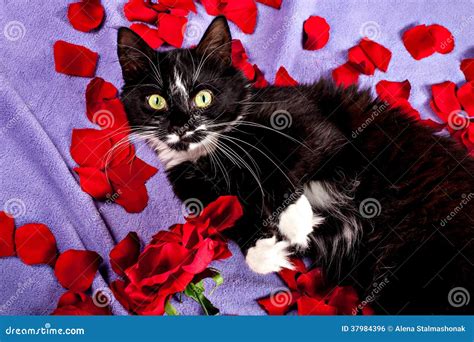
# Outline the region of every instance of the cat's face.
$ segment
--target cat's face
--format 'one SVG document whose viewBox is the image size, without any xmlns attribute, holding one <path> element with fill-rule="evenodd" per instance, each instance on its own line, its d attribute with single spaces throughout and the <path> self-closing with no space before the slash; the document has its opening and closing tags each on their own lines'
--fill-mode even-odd
<svg viewBox="0 0 474 342">
<path fill-rule="evenodd" d="M 159 152 L 184 153 L 202 149 L 206 151 L 216 142 L 218 136 L 230 128 L 239 118 L 245 100 L 249 94 L 249 85 L 244 76 L 231 66 L 231 39 L 226 20 L 220 17 L 214 20 L 205 33 L 201 41 L 194 49 L 177 49 L 164 52 L 157 52 L 152 49 L 137 35 L 129 29 L 120 28 L 118 38 L 118 53 L 125 83 L 122 94 L 122 99 L 133 131 L 146 138 Z"/>
</svg>

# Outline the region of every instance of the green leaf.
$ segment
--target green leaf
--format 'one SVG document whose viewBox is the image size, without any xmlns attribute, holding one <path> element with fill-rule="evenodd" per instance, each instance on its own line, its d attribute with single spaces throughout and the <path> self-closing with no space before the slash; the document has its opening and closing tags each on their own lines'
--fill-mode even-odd
<svg viewBox="0 0 474 342">
<path fill-rule="evenodd" d="M 205 290 L 203 280 L 195 284 L 191 283 L 187 286 L 184 292 L 186 296 L 191 298 L 200 304 L 203 310 L 206 315 L 215 315 L 219 314 L 219 309 L 214 306 L 204 294 Z"/>
<path fill-rule="evenodd" d="M 215 290 L 221 285 L 223 284 L 224 280 L 224 279 L 220 273 L 218 271 L 212 278 L 212 279 L 215 283 L 215 286 L 211 291 L 209 295 L 212 295 Z"/>
<path fill-rule="evenodd" d="M 168 300 L 165 305 L 165 311 L 167 315 L 171 316 L 175 316 L 179 315 L 179 313 L 175 307 L 171 304 L 170 300 Z"/>
<path fill-rule="evenodd" d="M 218 270 L 214 268 L 207 268 L 202 272 L 194 277 L 193 281 L 194 283 L 198 283 L 202 281 L 203 279 L 210 278 L 214 281 L 215 285 L 215 287 L 210 291 L 209 295 L 212 295 L 213 293 L 217 288 L 218 287 L 223 284 L 224 280 L 222 276 Z"/>
</svg>

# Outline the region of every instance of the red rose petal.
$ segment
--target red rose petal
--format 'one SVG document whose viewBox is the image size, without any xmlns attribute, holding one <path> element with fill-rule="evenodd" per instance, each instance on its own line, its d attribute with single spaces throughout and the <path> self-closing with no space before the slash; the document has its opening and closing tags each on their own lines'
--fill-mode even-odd
<svg viewBox="0 0 474 342">
<path fill-rule="evenodd" d="M 365 38 L 360 41 L 359 45 L 364 52 L 377 68 L 384 72 L 388 71 L 388 67 L 392 56 L 392 52 L 382 45 L 371 40 L 366 38 Z"/>
<path fill-rule="evenodd" d="M 375 311 L 369 306 L 364 306 L 362 309 L 362 315 L 374 315 L 375 313 Z"/>
<path fill-rule="evenodd" d="M 126 17 L 129 21 L 142 21 L 151 24 L 155 24 L 157 20 L 158 16 L 158 12 L 154 9 L 152 7 L 148 1 L 138 0 L 129 0 L 124 6 L 124 13 Z"/>
<path fill-rule="evenodd" d="M 107 306 L 96 305 L 93 299 L 89 296 L 81 292 L 66 291 L 60 298 L 58 302 L 58 306 L 52 314 L 53 315 L 111 315 L 110 307 L 107 304 Z"/>
<path fill-rule="evenodd" d="M 201 3 L 205 8 L 207 13 L 214 16 L 223 15 L 229 20 L 236 24 L 243 32 L 248 34 L 253 33 L 256 24 L 257 8 L 256 4 L 254 0 L 202 0 Z"/>
<path fill-rule="evenodd" d="M 146 163 L 142 160 L 135 156 L 130 162 L 130 160 L 124 163 L 108 168 L 108 177 L 114 184 L 119 185 L 126 185 L 132 187 L 136 184 L 139 185 L 144 183 L 151 177 L 157 173 L 157 169 Z"/>
<path fill-rule="evenodd" d="M 253 68 L 255 72 L 255 78 L 253 82 L 253 87 L 258 88 L 263 88 L 268 86 L 269 84 L 267 80 L 265 78 L 263 73 L 258 67 L 255 63 L 253 66 Z"/>
<path fill-rule="evenodd" d="M 274 84 L 277 86 L 294 86 L 298 84 L 298 82 L 290 76 L 287 70 L 282 66 L 278 69 L 278 70 L 276 74 Z"/>
<path fill-rule="evenodd" d="M 0 211 L 0 257 L 6 257 L 15 255 L 15 246 L 14 237 L 15 233 L 14 224 L 14 219 L 8 215 L 4 211 Z"/>
<path fill-rule="evenodd" d="M 129 213 L 138 213 L 144 210 L 148 203 L 148 195 L 147 190 L 144 184 L 131 186 L 123 185 L 114 186 L 115 192 L 119 194 L 115 202 L 120 205 Z"/>
<path fill-rule="evenodd" d="M 196 13 L 196 7 L 193 0 L 160 0 L 159 3 L 161 5 L 169 8 L 180 9 L 185 10 L 187 15 L 187 12 L 191 11 Z"/>
<path fill-rule="evenodd" d="M 403 99 L 408 100 L 410 95 L 411 87 L 409 80 L 405 80 L 401 82 L 395 82 L 384 80 L 381 81 L 376 84 L 376 91 L 378 95 L 382 100 L 386 101 L 391 104 L 396 103 L 399 99 Z"/>
<path fill-rule="evenodd" d="M 297 290 L 297 278 L 301 273 L 305 273 L 307 271 L 304 263 L 302 260 L 293 258 L 291 261 L 294 267 L 294 269 L 289 269 L 285 268 L 283 269 L 278 273 L 279 275 L 288 287 L 292 290 Z"/>
<path fill-rule="evenodd" d="M 354 315 L 357 311 L 357 306 L 359 301 L 357 293 L 353 287 L 347 286 L 337 286 L 331 294 L 328 303 L 329 305 L 337 308 L 337 313 L 340 315 Z"/>
<path fill-rule="evenodd" d="M 99 77 L 95 77 L 95 78 L 91 80 L 87 86 L 86 91 L 86 101 L 88 116 L 90 112 L 91 113 L 95 112 L 95 106 L 105 101 L 110 100 L 117 98 L 118 94 L 118 90 L 111 82 L 107 82 L 103 79 Z"/>
<path fill-rule="evenodd" d="M 293 293 L 288 292 L 283 290 L 272 294 L 270 297 L 258 299 L 257 301 L 260 306 L 270 315 L 284 315 L 289 311 L 296 301 L 294 297 Z"/>
<path fill-rule="evenodd" d="M 256 1 L 263 4 L 274 8 L 279 9 L 281 8 L 282 0 L 258 0 Z"/>
<path fill-rule="evenodd" d="M 177 48 L 181 47 L 184 37 L 185 27 L 187 23 L 187 17 L 175 16 L 170 14 L 164 13 L 160 13 L 158 19 L 158 34 L 161 39 L 165 41 L 169 44 Z"/>
<path fill-rule="evenodd" d="M 226 4 L 223 14 L 231 21 L 235 23 L 243 32 L 249 34 L 253 33 L 256 25 L 257 10 L 257 6 L 253 0 L 233 0 L 229 1 L 221 1 Z"/>
<path fill-rule="evenodd" d="M 355 69 L 362 73 L 366 75 L 373 75 L 375 71 L 375 66 L 370 59 L 369 59 L 364 51 L 359 45 L 349 48 L 348 55 L 348 60 Z"/>
<path fill-rule="evenodd" d="M 103 7 L 100 2 L 100 0 L 82 0 L 82 1 L 75 3 L 70 4 L 68 8 L 68 14 L 67 12 L 68 19 L 72 26 L 77 30 L 84 32 L 88 32 L 99 27 L 99 26 L 103 20 L 105 12 Z"/>
<path fill-rule="evenodd" d="M 24 263 L 29 265 L 42 264 L 46 264 L 53 265 L 56 259 L 57 253 L 56 241 L 54 236 L 46 225 L 35 223 L 27 224 L 17 229 L 15 236 L 15 243 L 18 256 Z"/>
<path fill-rule="evenodd" d="M 131 31 L 132 30 L 140 36 L 150 47 L 154 49 L 158 49 L 163 43 L 164 42 L 160 37 L 159 31 L 156 29 L 150 27 L 145 24 L 139 23 L 135 23 L 130 26 Z"/>
<path fill-rule="evenodd" d="M 80 181 L 80 185 L 82 190 L 98 200 L 104 199 L 113 192 L 113 190 L 107 178 L 106 174 L 102 171 L 96 168 L 90 167 L 78 167 L 73 170 L 79 175 Z"/>
<path fill-rule="evenodd" d="M 128 311 L 132 313 L 134 313 L 133 308 L 132 310 L 132 305 L 126 293 L 125 292 L 126 283 L 124 281 L 120 280 L 115 280 L 117 281 L 113 281 L 110 285 L 110 289 L 112 290 L 114 296 L 123 307 Z"/>
<path fill-rule="evenodd" d="M 252 64 L 248 62 L 248 57 L 244 48 L 240 40 L 236 39 L 232 39 L 232 63 L 234 67 L 242 71 L 247 78 L 252 81 L 255 79 L 255 70 Z"/>
<path fill-rule="evenodd" d="M 322 273 L 321 268 L 316 268 L 300 275 L 297 279 L 297 286 L 300 292 L 311 297 L 315 298 L 321 294 L 317 293 L 321 290 L 323 283 L 323 277 Z"/>
<path fill-rule="evenodd" d="M 73 76 L 90 77 L 94 77 L 98 56 L 98 54 L 82 46 L 73 44 L 60 40 L 58 40 L 54 45 L 54 54 L 55 68 L 57 72 Z"/>
<path fill-rule="evenodd" d="M 456 86 L 453 82 L 447 81 L 441 83 L 432 85 L 431 90 L 432 88 L 433 103 L 436 107 L 438 109 L 437 113 L 443 121 L 447 122 L 449 116 L 452 112 L 461 110 L 461 106 L 456 95 Z"/>
<path fill-rule="evenodd" d="M 349 63 L 345 63 L 332 71 L 332 75 L 333 79 L 338 86 L 347 87 L 356 84 L 358 81 L 360 73 Z"/>
<path fill-rule="evenodd" d="M 64 288 L 78 292 L 86 291 L 91 285 L 102 259 L 96 252 L 84 250 L 78 250 L 70 249 L 61 254 L 58 258 L 55 267 L 55 273 L 59 282 Z"/>
<path fill-rule="evenodd" d="M 429 28 L 425 25 L 419 25 L 409 29 L 403 33 L 402 39 L 406 49 L 415 60 L 420 60 L 427 57 L 431 55 L 435 52 L 434 45 L 435 45 L 435 41 L 434 37 L 430 33 Z"/>
<path fill-rule="evenodd" d="M 112 128 L 122 128 L 127 126 L 128 122 L 123 105 L 118 97 L 118 92 L 115 86 L 109 82 L 104 81 L 101 77 L 96 77 L 89 83 L 86 89 L 86 100 L 87 116 L 89 120 L 105 129 Z"/>
<path fill-rule="evenodd" d="M 312 298 L 305 296 L 301 296 L 297 301 L 298 315 L 337 315 L 337 309 L 333 306 L 327 304 L 322 300 Z"/>
<path fill-rule="evenodd" d="M 421 25 L 416 26 L 404 32 L 402 37 L 405 47 L 415 60 L 419 60 L 429 56 L 436 52 L 446 54 L 452 51 L 455 47 L 454 38 L 449 30 L 442 26 L 437 24 L 434 24 L 429 26 Z"/>
<path fill-rule="evenodd" d="M 303 23 L 303 48 L 307 50 L 317 50 L 323 48 L 327 43 L 329 39 L 330 33 L 329 35 L 330 27 L 325 19 L 321 17 L 317 16 L 311 16 Z"/>
<path fill-rule="evenodd" d="M 137 262 L 140 252 L 140 242 L 138 236 L 135 232 L 129 232 L 126 237 L 117 244 L 111 251 L 109 255 L 112 268 L 117 275 L 121 276 L 125 276 L 125 270 Z"/>
<path fill-rule="evenodd" d="M 214 255 L 214 241 L 208 238 L 201 243 L 194 256 L 187 264 L 183 265 L 182 269 L 187 272 L 193 274 L 197 274 L 205 270 L 213 259 Z"/>
<path fill-rule="evenodd" d="M 469 81 L 474 81 L 474 58 L 470 58 L 472 59 L 464 59 L 461 63 L 460 68 L 464 74 L 466 79 L 466 81 L 471 82 Z"/>
<path fill-rule="evenodd" d="M 463 107 L 470 117 L 474 117 L 474 81 L 466 83 L 459 88 L 457 92 L 457 97 L 459 101 Z"/>
<path fill-rule="evenodd" d="M 218 16 L 216 15 L 222 14 L 221 11 L 225 4 L 221 4 L 221 0 L 201 0 L 201 2 L 204 7 L 206 11 L 209 15 Z"/>
<path fill-rule="evenodd" d="M 73 159 L 81 166 L 89 167 L 102 168 L 104 165 L 106 156 L 112 147 L 111 139 L 107 139 L 107 135 L 104 131 L 91 129 L 73 129 L 70 152 Z"/>
<path fill-rule="evenodd" d="M 218 199 L 207 205 L 198 217 L 187 219 L 190 223 L 210 221 L 209 226 L 214 228 L 219 232 L 224 230 L 233 226 L 238 219 L 243 215 L 243 211 L 237 196 L 220 196 Z"/>
<path fill-rule="evenodd" d="M 428 27 L 429 33 L 433 36 L 434 40 L 434 50 L 439 53 L 444 54 L 450 53 L 455 47 L 454 38 L 450 31 L 441 25 L 434 24 L 429 26 Z"/>
</svg>

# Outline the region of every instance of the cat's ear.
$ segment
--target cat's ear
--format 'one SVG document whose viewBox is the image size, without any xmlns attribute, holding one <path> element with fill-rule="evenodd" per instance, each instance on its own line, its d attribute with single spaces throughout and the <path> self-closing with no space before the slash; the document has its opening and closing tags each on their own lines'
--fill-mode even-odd
<svg viewBox="0 0 474 342">
<path fill-rule="evenodd" d="M 231 64 L 231 58 L 232 40 L 230 30 L 226 18 L 223 16 L 217 16 L 212 22 L 207 29 L 198 45 L 197 44 L 196 51 L 201 54 L 221 60 L 225 64 Z"/>
<path fill-rule="evenodd" d="M 138 79 L 143 79 L 143 74 L 151 70 L 153 61 L 155 58 L 156 53 L 140 36 L 130 29 L 122 27 L 118 30 L 117 47 L 117 51 L 119 60 L 122 70 L 123 77 L 125 81 L 131 82 Z"/>
</svg>

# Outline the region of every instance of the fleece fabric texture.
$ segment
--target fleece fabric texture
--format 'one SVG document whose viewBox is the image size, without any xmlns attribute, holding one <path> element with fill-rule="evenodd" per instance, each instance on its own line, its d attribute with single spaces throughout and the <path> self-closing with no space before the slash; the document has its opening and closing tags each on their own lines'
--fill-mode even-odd
<svg viewBox="0 0 474 342">
<path fill-rule="evenodd" d="M 183 219 L 181 205 L 173 194 L 163 172 L 159 171 L 147 184 L 150 198 L 147 208 L 140 214 L 127 214 L 121 206 L 95 201 L 80 189 L 78 178 L 72 170 L 75 164 L 69 153 L 72 128 L 94 127 L 85 116 L 85 90 L 90 79 L 66 76 L 55 72 L 53 58 L 53 43 L 60 39 L 87 47 L 100 54 L 96 75 L 120 87 L 122 83 L 116 52 L 117 28 L 130 25 L 123 15 L 124 1 L 102 1 L 106 11 L 106 20 L 99 31 L 91 33 L 84 33 L 74 30 L 65 17 L 69 1 L 52 0 L 48 1 L 5 0 L 0 7 L 1 48 L 0 59 L 0 209 L 17 207 L 16 227 L 33 221 L 47 224 L 55 236 L 60 252 L 71 248 L 95 250 L 103 257 L 104 261 L 93 283 L 93 290 L 103 289 L 116 277 L 109 267 L 108 255 L 112 247 L 130 231 L 136 231 L 145 244 L 153 234 Z M 468 0 L 370 1 L 348 0 L 283 0 L 282 8 L 278 10 L 259 4 L 256 31 L 250 35 L 242 33 L 234 24 L 230 24 L 233 37 L 242 40 L 251 62 L 257 64 L 271 83 L 281 64 L 300 82 L 311 82 L 322 76 L 329 76 L 331 70 L 346 61 L 348 49 L 358 43 L 361 37 L 367 35 L 390 49 L 393 55 L 387 74 L 377 71 L 374 77 L 361 76 L 361 85 L 372 87 L 381 79 L 396 81 L 409 79 L 412 85 L 411 103 L 425 118 L 432 115 L 428 104 L 431 96 L 429 85 L 447 80 L 459 83 L 465 79 L 458 66 L 463 58 L 474 57 L 472 34 L 474 30 L 474 2 Z M 47 266 L 26 266 L 17 258 L 2 258 L 0 262 L 0 315 L 38 315 L 51 313 L 64 290 L 57 282 L 51 268 Z M 233 257 L 214 266 L 222 271 L 225 283 L 209 297 L 224 315 L 264 315 L 255 300 L 282 287 L 282 283 L 276 275 L 259 276 L 249 270 L 239 249 L 231 243 Z M 444 25 L 454 34 L 456 49 L 448 55 L 437 54 L 416 62 L 403 47 L 401 33 L 412 25 L 433 23 Z M 331 27 L 329 44 L 319 51 L 302 50 L 302 24 L 311 14 L 325 18 Z M 195 45 L 212 19 L 199 4 L 197 13 L 188 15 L 193 32 L 186 35 L 184 46 Z M 146 145 L 137 145 L 138 155 L 147 162 L 162 169 L 152 151 Z M 199 305 L 188 300 L 175 306 L 183 314 L 202 314 Z M 127 314 L 116 300 L 112 305 L 114 314 Z M 19 31 L 11 31 L 12 26 Z"/>
</svg>

